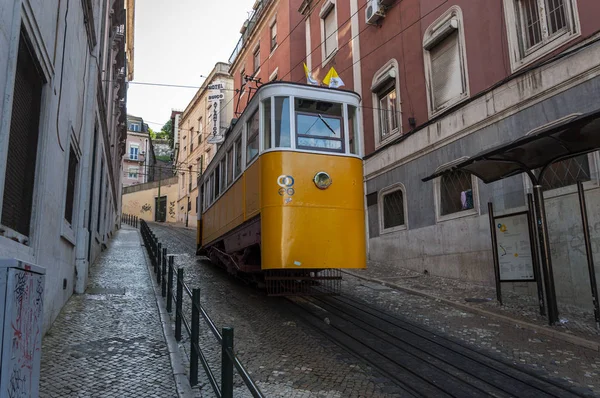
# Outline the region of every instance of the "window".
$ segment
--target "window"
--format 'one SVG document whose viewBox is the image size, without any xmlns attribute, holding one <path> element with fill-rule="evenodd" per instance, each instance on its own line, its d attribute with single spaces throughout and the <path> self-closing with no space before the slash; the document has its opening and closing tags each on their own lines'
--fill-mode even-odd
<svg viewBox="0 0 600 398">
<path fill-rule="evenodd" d="M 264 149 L 268 149 L 272 147 L 271 138 L 271 97 L 262 102 L 263 116 L 263 133 Z"/>
<path fill-rule="evenodd" d="M 275 22 L 271 25 L 270 30 L 270 39 L 271 37 L 270 46 L 270 50 L 273 51 L 277 45 L 277 23 Z"/>
<path fill-rule="evenodd" d="M 261 65 L 260 64 L 260 47 L 257 47 L 253 54 L 253 69 L 255 74 L 257 73 Z"/>
<path fill-rule="evenodd" d="M 136 179 L 138 178 L 138 174 L 139 170 L 138 167 L 129 167 L 128 170 L 128 178 L 132 179 Z"/>
<path fill-rule="evenodd" d="M 227 186 L 226 171 L 226 159 L 222 159 L 220 162 L 220 181 L 221 193 L 225 191 Z"/>
<path fill-rule="evenodd" d="M 381 191 L 380 190 L 378 202 L 380 207 L 379 211 L 380 215 L 380 232 L 382 233 L 395 231 L 407 228 L 406 217 L 407 208 L 405 198 L 405 187 L 401 184 L 396 184 Z"/>
<path fill-rule="evenodd" d="M 228 150 L 226 155 L 227 161 L 227 184 L 228 186 L 232 183 L 233 179 L 233 160 L 234 162 L 233 153 L 233 147 Z"/>
<path fill-rule="evenodd" d="M 545 191 L 573 185 L 580 181 L 585 182 L 591 179 L 590 165 L 588 155 L 584 154 L 573 158 L 571 158 L 554 163 L 547 168 L 540 183 Z"/>
<path fill-rule="evenodd" d="M 438 221 L 474 214 L 478 213 L 477 196 L 477 180 L 468 172 L 461 170 L 455 170 L 442 176 L 436 180 L 436 195 L 437 217 Z M 448 166 L 442 166 L 441 168 Z"/>
<path fill-rule="evenodd" d="M 395 82 L 394 82 L 387 85 L 378 95 L 379 99 L 378 103 L 379 107 L 379 123 L 380 139 L 382 141 L 398 129 L 398 125 L 397 98 Z"/>
<path fill-rule="evenodd" d="M 424 52 L 428 93 L 428 105 L 430 116 L 440 112 L 468 97 L 467 71 L 465 54 L 464 35 L 462 24 L 462 15 L 459 8 L 454 6 L 426 30 L 424 42 Z"/>
<path fill-rule="evenodd" d="M 211 198 L 210 202 L 213 203 L 217 196 L 218 185 L 216 187 L 215 185 L 215 172 L 213 172 L 210 177 L 210 182 Z M 218 184 L 218 179 L 216 182 Z M 217 169 L 218 171 L 218 167 L 217 165 Z"/>
<path fill-rule="evenodd" d="M 241 138 L 238 138 L 235 143 L 234 145 L 235 157 L 234 174 L 234 178 L 236 178 L 241 174 L 242 166 L 242 143 Z"/>
<path fill-rule="evenodd" d="M 349 139 L 350 153 L 358 155 L 359 153 L 359 123 L 358 119 L 357 108 L 348 104 L 348 124 L 349 132 L 348 130 Z"/>
<path fill-rule="evenodd" d="M 246 163 L 248 164 L 258 155 L 259 147 L 258 149 L 259 141 L 258 143 L 259 121 L 259 114 L 257 109 L 250 117 L 247 123 L 247 146 Z"/>
<path fill-rule="evenodd" d="M 138 160 L 139 156 L 139 145 L 137 144 L 132 144 L 134 143 L 130 144 L 129 153 L 129 159 L 132 160 Z"/>
<path fill-rule="evenodd" d="M 192 184 L 193 180 L 192 175 L 192 166 L 189 166 L 188 171 L 189 169 L 189 176 L 188 189 L 188 193 L 191 193 L 192 189 Z"/>
<path fill-rule="evenodd" d="M 291 121 L 290 116 L 290 104 L 289 97 L 275 97 L 275 147 L 291 147 L 290 130 L 290 125 Z"/>
<path fill-rule="evenodd" d="M 189 139 L 190 151 L 191 154 L 193 151 L 193 147 L 194 143 L 193 138 L 194 130 L 192 126 L 190 129 Z"/>
<path fill-rule="evenodd" d="M 202 136 L 204 132 L 203 118 L 201 117 L 199 118 L 198 133 L 198 145 L 202 143 Z"/>
<path fill-rule="evenodd" d="M 104 163 L 104 159 L 102 156 L 101 158 L 100 172 L 99 193 L 98 215 L 97 220 L 97 233 L 100 233 L 101 213 L 102 211 L 102 203 L 103 191 L 102 193 L 103 185 L 103 181 Z"/>
<path fill-rule="evenodd" d="M 197 171 L 198 175 L 201 175 L 203 172 L 204 154 L 203 156 L 202 154 L 198 160 L 197 167 Z"/>
<path fill-rule="evenodd" d="M 214 182 L 214 196 L 215 200 L 218 197 L 221 192 L 221 187 L 220 183 L 221 179 L 221 175 L 220 177 L 221 171 L 220 164 L 216 164 L 215 170 L 213 174 Z"/>
<path fill-rule="evenodd" d="M 141 125 L 138 123 L 130 123 L 129 130 L 135 132 L 140 132 L 141 130 Z"/>
<path fill-rule="evenodd" d="M 512 65 L 514 70 L 542 56 L 580 34 L 578 15 L 576 7 L 576 1 L 572 0 L 504 0 L 505 10 L 510 47 L 516 50 L 510 52 Z"/>
<path fill-rule="evenodd" d="M 297 147 L 303 149 L 308 149 L 325 150 L 335 152 L 344 152 L 343 136 L 342 105 L 323 101 L 311 100 L 295 98 L 296 119 Z"/>
<path fill-rule="evenodd" d="M 30 49 L 29 43 L 23 31 L 20 37 L 14 86 L 11 122 L 9 132 L 1 221 L 3 225 L 12 229 L 21 234 L 29 236 L 35 181 L 35 175 L 39 129 L 39 117 L 41 109 L 42 90 L 45 83 L 44 78 L 39 74 L 34 56 Z"/>
<path fill-rule="evenodd" d="M 322 44 L 323 42 L 322 51 L 322 57 L 325 62 L 332 56 L 337 49 L 338 44 L 337 33 L 337 25 L 336 10 L 334 0 L 327 0 L 323 6 L 320 13 L 321 22 Z"/>
<path fill-rule="evenodd" d="M 69 156 L 69 164 L 67 178 L 67 186 L 65 204 L 65 218 L 69 224 L 72 224 L 74 203 L 76 182 L 78 159 L 73 147 L 71 146 Z"/>
</svg>

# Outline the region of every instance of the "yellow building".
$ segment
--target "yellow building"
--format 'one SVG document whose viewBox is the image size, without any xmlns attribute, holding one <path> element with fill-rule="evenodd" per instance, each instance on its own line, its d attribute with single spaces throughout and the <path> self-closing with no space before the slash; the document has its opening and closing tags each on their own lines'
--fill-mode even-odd
<svg viewBox="0 0 600 398">
<path fill-rule="evenodd" d="M 208 139 L 215 131 L 219 134 L 223 134 L 231 122 L 235 105 L 233 99 L 234 95 L 233 79 L 229 73 L 229 64 L 218 62 L 215 66 L 180 117 L 175 148 L 176 169 L 178 174 L 179 183 L 176 211 L 178 222 L 189 222 L 193 226 L 196 220 L 198 191 L 197 186 L 197 180 L 214 156 L 217 149 L 215 144 L 210 144 Z M 209 97 L 222 94 L 220 101 L 220 108 L 218 111 L 219 125 L 215 130 L 213 102 Z M 210 86 L 221 83 L 223 88 L 215 90 Z"/>
<path fill-rule="evenodd" d="M 159 204 L 158 198 L 159 190 L 159 181 L 135 185 L 123 188 L 122 205 L 122 213 L 135 216 L 148 221 L 176 222 L 176 206 L 178 195 L 178 177 L 160 180 L 160 212 L 157 211 Z"/>
</svg>

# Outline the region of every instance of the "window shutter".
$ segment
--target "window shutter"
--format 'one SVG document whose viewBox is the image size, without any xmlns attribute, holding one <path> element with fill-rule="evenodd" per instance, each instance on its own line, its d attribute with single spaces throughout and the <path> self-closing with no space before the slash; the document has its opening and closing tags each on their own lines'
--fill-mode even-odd
<svg viewBox="0 0 600 398">
<path fill-rule="evenodd" d="M 2 224 L 24 235 L 29 236 L 33 197 L 39 129 L 39 122 L 42 88 L 45 82 L 38 72 L 36 67 L 35 60 L 27 45 L 27 39 L 21 33 L 17 62 L 9 139 L 1 220 Z"/>
<path fill-rule="evenodd" d="M 444 39 L 430 51 L 431 63 L 432 87 L 433 107 L 436 111 L 447 102 L 464 92 L 464 85 L 462 79 L 461 67 L 458 42 L 458 33 L 455 32 Z"/>
<path fill-rule="evenodd" d="M 334 33 L 337 28 L 335 18 L 335 12 L 333 8 L 332 8 L 325 18 L 324 22 L 325 28 L 325 42 L 326 56 L 329 56 L 335 50 L 336 44 L 336 33 Z"/>
</svg>

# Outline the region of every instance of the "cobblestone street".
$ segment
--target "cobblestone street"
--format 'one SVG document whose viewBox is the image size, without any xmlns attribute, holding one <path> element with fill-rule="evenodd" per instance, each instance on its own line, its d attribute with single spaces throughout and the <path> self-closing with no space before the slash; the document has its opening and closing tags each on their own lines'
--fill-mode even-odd
<svg viewBox="0 0 600 398">
<path fill-rule="evenodd" d="M 72 296 L 43 340 L 40 391 L 42 397 L 177 397 L 176 384 L 149 274 L 145 261 L 138 232 L 124 225 L 111 242 L 109 247 L 91 268 L 89 285 L 85 294 Z"/>
<path fill-rule="evenodd" d="M 218 327 L 234 326 L 236 352 L 266 396 L 316 397 L 321 396 L 341 397 L 358 396 L 401 396 L 395 385 L 372 368 L 294 317 L 290 312 L 290 303 L 283 299 L 267 297 L 256 289 L 244 286 L 207 261 L 195 257 L 195 230 L 155 224 L 150 224 L 160 241 L 168 247 L 169 253 L 176 255 L 176 265 L 185 267 L 185 280 L 192 287 L 201 287 L 203 305 Z M 434 332 L 448 335 L 493 356 L 527 369 L 548 379 L 570 384 L 590 394 L 600 394 L 598 371 L 600 364 L 598 352 L 543 335 L 497 318 L 483 316 L 454 307 L 436 299 L 408 293 L 345 274 L 342 286 L 343 295 L 363 300 L 391 314 L 428 327 Z M 214 345 L 214 339 L 207 329 L 201 327 L 201 345 L 211 364 L 218 370 L 220 353 Z M 206 396 L 212 396 L 210 388 L 200 371 L 203 383 L 198 390 Z M 237 396 L 250 396 L 242 394 L 241 380 L 237 379 Z M 180 346 L 187 352 L 187 341 Z"/>
</svg>

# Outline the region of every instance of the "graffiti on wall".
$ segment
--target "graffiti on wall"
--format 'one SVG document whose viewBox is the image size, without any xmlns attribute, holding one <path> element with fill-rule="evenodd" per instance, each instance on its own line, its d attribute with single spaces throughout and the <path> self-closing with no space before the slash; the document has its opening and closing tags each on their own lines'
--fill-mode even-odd
<svg viewBox="0 0 600 398">
<path fill-rule="evenodd" d="M 145 204 L 141 207 L 141 213 L 150 212 L 152 208 L 150 204 L 147 203 Z"/>
<path fill-rule="evenodd" d="M 583 255 L 586 255 L 585 242 L 581 225 L 574 225 L 569 228 L 567 235 L 571 237 L 570 242 L 570 247 L 575 251 Z M 588 227 L 590 235 L 590 240 L 591 248 L 593 253 L 598 253 L 600 250 L 600 240 L 593 238 L 594 234 L 600 233 L 600 222 L 596 222 L 593 226 L 589 225 Z"/>
<path fill-rule="evenodd" d="M 169 214 L 171 217 L 175 217 L 176 213 L 175 212 L 174 206 L 175 208 L 175 201 L 171 201 L 170 203 L 169 201 Z"/>
</svg>

